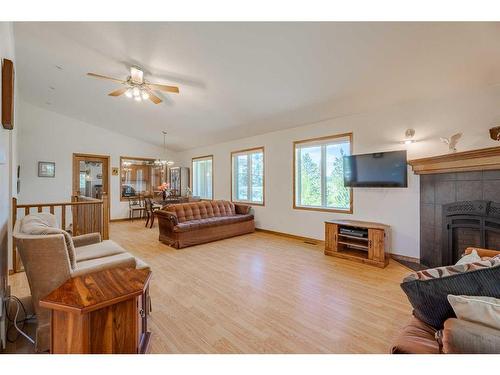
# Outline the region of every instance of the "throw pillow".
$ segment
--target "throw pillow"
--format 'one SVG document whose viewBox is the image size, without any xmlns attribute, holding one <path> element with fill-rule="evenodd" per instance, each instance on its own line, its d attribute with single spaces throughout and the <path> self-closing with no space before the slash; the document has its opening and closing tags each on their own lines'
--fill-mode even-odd
<svg viewBox="0 0 500 375">
<path fill-rule="evenodd" d="M 460 259 L 458 261 L 455 265 L 459 265 L 469 263 L 473 263 L 479 261 L 481 261 L 481 257 L 478 255 L 476 250 L 471 250 L 473 251 L 469 254 L 465 255 Z"/>
<path fill-rule="evenodd" d="M 478 296 L 464 296 L 448 295 L 448 300 L 452 307 L 458 319 L 466 320 L 500 330 L 500 299 L 490 297 Z"/>
<path fill-rule="evenodd" d="M 500 258 L 455 266 L 443 267 L 418 272 L 404 279 L 401 287 L 407 296 L 413 308 L 413 314 L 419 319 L 438 330 L 443 328 L 444 321 L 451 317 L 456 316 L 447 298 L 448 294 L 457 295 L 488 296 L 500 299 Z"/>
<path fill-rule="evenodd" d="M 445 266 L 419 271 L 408 276 L 404 278 L 403 282 L 414 280 L 427 280 L 431 279 L 444 277 L 466 272 L 472 271 L 478 269 L 492 267 L 500 264 L 500 255 L 490 258 L 476 262 L 470 263 L 466 263 L 457 265 Z"/>
</svg>

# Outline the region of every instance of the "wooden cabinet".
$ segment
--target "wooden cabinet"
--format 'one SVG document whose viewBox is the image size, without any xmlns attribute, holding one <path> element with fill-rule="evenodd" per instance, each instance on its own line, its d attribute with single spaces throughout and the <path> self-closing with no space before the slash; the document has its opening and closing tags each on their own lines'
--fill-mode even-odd
<svg viewBox="0 0 500 375">
<path fill-rule="evenodd" d="M 337 235 L 338 227 L 335 223 L 331 223 L 327 225 L 325 225 L 325 251 L 334 252 L 338 251 L 337 250 Z"/>
<path fill-rule="evenodd" d="M 388 249 L 390 231 L 390 227 L 384 224 L 350 220 L 341 220 L 335 221 L 325 221 L 325 255 L 329 255 L 377 266 L 382 268 L 386 266 L 389 260 Z M 353 235 L 342 229 L 356 230 L 359 235 Z"/>
<path fill-rule="evenodd" d="M 147 315 L 149 308 L 149 298 L 148 294 L 151 271 L 126 268 L 115 268 L 72 278 L 67 281 L 39 302 L 42 307 L 50 309 L 52 313 L 51 324 L 51 354 L 110 354 L 114 353 L 127 354 L 147 353 L 151 333 L 147 329 Z"/>
</svg>

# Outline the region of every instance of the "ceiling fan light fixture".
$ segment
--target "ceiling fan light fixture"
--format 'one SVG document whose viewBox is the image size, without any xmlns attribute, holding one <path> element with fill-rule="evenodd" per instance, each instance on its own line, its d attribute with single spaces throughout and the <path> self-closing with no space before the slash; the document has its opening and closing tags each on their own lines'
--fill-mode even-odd
<svg viewBox="0 0 500 375">
<path fill-rule="evenodd" d="M 143 90 L 141 94 L 143 100 L 148 100 L 150 96 L 148 92 L 145 90 Z"/>
<path fill-rule="evenodd" d="M 143 82 L 143 71 L 136 67 L 132 67 L 130 68 L 131 74 L 131 78 L 132 82 L 139 84 L 142 84 Z"/>
<path fill-rule="evenodd" d="M 132 98 L 133 96 L 132 90 L 130 89 L 129 89 L 125 92 L 125 96 L 129 98 Z"/>
<path fill-rule="evenodd" d="M 133 87 L 132 92 L 133 96 L 135 97 L 139 97 L 141 93 L 141 90 L 137 87 Z"/>
<path fill-rule="evenodd" d="M 414 138 L 415 134 L 415 130 L 410 128 L 405 131 L 405 139 L 399 143 L 407 145 L 412 144 L 417 142 L 416 138 L 415 140 Z"/>
<path fill-rule="evenodd" d="M 142 101 L 142 99 L 140 95 L 139 96 L 135 96 L 134 99 L 135 101 L 140 102 Z"/>
</svg>

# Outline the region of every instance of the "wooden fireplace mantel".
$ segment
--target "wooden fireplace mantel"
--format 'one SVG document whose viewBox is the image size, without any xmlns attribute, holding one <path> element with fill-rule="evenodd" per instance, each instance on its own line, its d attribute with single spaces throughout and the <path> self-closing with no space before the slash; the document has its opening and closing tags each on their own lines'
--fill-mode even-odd
<svg viewBox="0 0 500 375">
<path fill-rule="evenodd" d="M 412 167 L 414 174 L 433 174 L 455 172 L 490 170 L 500 169 L 500 147 L 486 148 L 468 151 L 452 153 L 438 156 L 410 160 L 408 163 Z"/>
</svg>

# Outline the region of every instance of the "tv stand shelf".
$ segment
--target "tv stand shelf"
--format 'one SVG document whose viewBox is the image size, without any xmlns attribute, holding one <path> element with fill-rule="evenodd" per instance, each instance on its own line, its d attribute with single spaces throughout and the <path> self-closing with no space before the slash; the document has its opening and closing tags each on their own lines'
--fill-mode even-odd
<svg viewBox="0 0 500 375">
<path fill-rule="evenodd" d="M 389 263 L 388 246 L 390 242 L 390 226 L 383 224 L 370 222 L 350 220 L 331 220 L 325 222 L 325 255 L 333 256 L 341 258 L 360 262 L 384 268 Z M 342 228 L 356 229 L 364 236 L 360 237 L 351 234 L 341 233 Z"/>
</svg>

